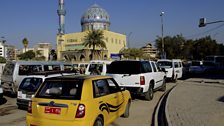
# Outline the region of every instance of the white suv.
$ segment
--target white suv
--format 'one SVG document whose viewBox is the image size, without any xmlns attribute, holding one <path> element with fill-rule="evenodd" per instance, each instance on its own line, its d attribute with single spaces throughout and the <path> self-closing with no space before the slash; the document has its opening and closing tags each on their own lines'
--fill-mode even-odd
<svg viewBox="0 0 224 126">
<path fill-rule="evenodd" d="M 166 71 L 166 75 L 167 79 L 169 79 L 174 82 L 178 81 L 176 80 L 182 77 L 183 72 L 183 68 L 182 61 L 179 59 L 171 59 L 173 60 L 165 59 L 161 59 L 157 61 L 158 64 L 160 68 L 164 68 Z"/>
<path fill-rule="evenodd" d="M 137 94 L 144 95 L 146 100 L 150 100 L 153 99 L 153 91 L 160 89 L 164 91 L 166 90 L 166 85 L 165 81 L 166 77 L 165 72 L 160 69 L 154 61 L 145 61 L 127 60 L 123 60 L 121 61 L 113 61 L 110 65 L 107 74 L 111 76 L 118 82 L 119 86 L 124 87 L 129 90 L 132 94 Z"/>
<path fill-rule="evenodd" d="M 105 75 L 107 71 L 108 67 L 112 61 L 102 60 L 92 60 L 88 65 L 85 72 L 85 75 Z"/>
<path fill-rule="evenodd" d="M 31 101 L 31 99 L 34 95 L 36 91 L 37 91 L 39 87 L 45 80 L 45 79 L 55 77 L 66 75 L 72 75 L 76 73 L 65 73 L 67 72 L 63 73 L 53 72 L 51 73 L 40 73 L 40 75 L 31 75 L 24 78 L 20 84 L 17 92 L 17 101 L 16 103 L 19 109 L 27 109 L 29 101 Z"/>
</svg>

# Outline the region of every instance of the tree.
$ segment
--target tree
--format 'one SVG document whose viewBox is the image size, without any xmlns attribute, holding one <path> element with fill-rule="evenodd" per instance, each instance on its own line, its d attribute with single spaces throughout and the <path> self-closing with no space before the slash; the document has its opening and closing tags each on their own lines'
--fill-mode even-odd
<svg viewBox="0 0 224 126">
<path fill-rule="evenodd" d="M 182 54 L 183 46 L 186 40 L 185 39 L 182 35 L 177 35 L 172 37 L 168 36 L 164 37 L 164 50 L 166 53 L 166 57 L 169 59 L 182 58 Z M 157 37 L 156 42 L 156 46 L 160 52 L 162 52 L 161 41 L 162 39 L 159 37 Z"/>
<path fill-rule="evenodd" d="M 125 57 L 124 58 L 132 59 L 141 58 L 139 59 L 143 58 L 143 51 L 141 49 L 133 48 L 127 48 L 129 49 L 125 49 L 119 53 L 121 54 Z"/>
<path fill-rule="evenodd" d="M 25 38 L 22 40 L 23 46 L 24 44 L 25 51 L 25 53 L 28 46 L 29 41 L 27 40 L 29 39 Z"/>
<path fill-rule="evenodd" d="M 6 63 L 6 59 L 4 57 L 0 56 L 0 63 Z"/>
<path fill-rule="evenodd" d="M 105 48 L 107 48 L 105 43 L 104 40 L 103 31 L 101 30 L 92 30 L 91 32 L 90 30 L 84 38 L 83 46 L 84 45 L 86 47 L 92 48 L 91 55 L 92 53 L 92 59 L 96 58 L 95 57 L 95 55 L 96 47 L 103 48 L 107 49 Z"/>
<path fill-rule="evenodd" d="M 35 58 L 35 52 L 34 52 L 31 50 L 28 51 L 22 54 L 18 55 L 19 59 L 22 60 L 30 60 L 34 58 Z"/>
</svg>

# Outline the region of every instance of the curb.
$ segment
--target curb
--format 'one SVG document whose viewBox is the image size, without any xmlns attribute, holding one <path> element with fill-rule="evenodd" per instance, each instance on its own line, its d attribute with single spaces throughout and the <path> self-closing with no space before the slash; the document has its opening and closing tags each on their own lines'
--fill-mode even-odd
<svg viewBox="0 0 224 126">
<path fill-rule="evenodd" d="M 172 90 L 170 91 L 168 97 L 167 95 L 167 99 L 165 107 L 165 115 L 168 126 L 171 126 L 171 121 L 169 117 L 169 113 L 168 108 L 170 96 L 176 89 L 176 86 L 178 85 L 174 86 Z"/>
</svg>

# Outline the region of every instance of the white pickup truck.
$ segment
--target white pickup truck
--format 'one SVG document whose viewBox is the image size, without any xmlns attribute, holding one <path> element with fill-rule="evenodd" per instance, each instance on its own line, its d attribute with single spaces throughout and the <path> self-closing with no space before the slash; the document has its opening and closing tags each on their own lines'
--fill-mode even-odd
<svg viewBox="0 0 224 126">
<path fill-rule="evenodd" d="M 146 61 L 128 60 L 123 60 L 119 61 L 114 61 L 111 63 L 107 72 L 107 75 L 111 76 L 118 82 L 119 86 L 124 87 L 129 90 L 132 94 L 144 95 L 145 99 L 148 100 L 152 100 L 153 98 L 153 92 L 158 89 L 160 89 L 163 91 L 167 90 L 166 89 L 166 77 L 165 70 L 161 70 L 154 61 Z"/>
</svg>

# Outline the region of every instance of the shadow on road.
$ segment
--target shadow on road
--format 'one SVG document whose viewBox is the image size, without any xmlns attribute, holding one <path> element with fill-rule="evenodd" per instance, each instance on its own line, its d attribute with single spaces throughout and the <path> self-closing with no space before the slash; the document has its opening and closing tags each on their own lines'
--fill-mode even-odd
<svg viewBox="0 0 224 126">
<path fill-rule="evenodd" d="M 224 70 L 219 70 L 221 71 L 212 71 L 201 73 L 190 73 L 188 72 L 183 74 L 183 78 L 182 76 L 181 80 L 185 80 L 191 78 L 195 78 L 210 79 L 223 79 L 224 81 Z"/>
<path fill-rule="evenodd" d="M 223 96 L 219 98 L 218 97 L 217 101 L 224 102 L 224 96 Z"/>
</svg>

